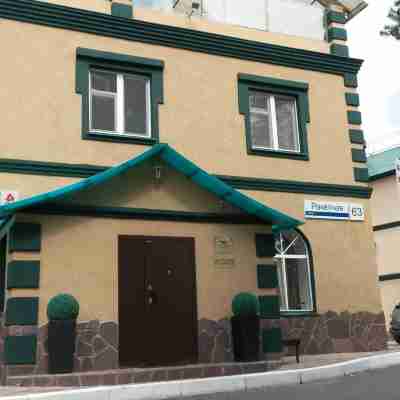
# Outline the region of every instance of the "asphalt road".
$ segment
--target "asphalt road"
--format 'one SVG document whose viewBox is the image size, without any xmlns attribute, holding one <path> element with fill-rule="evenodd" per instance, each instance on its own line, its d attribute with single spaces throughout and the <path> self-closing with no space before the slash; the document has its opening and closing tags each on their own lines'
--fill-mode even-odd
<svg viewBox="0 0 400 400">
<path fill-rule="evenodd" d="M 292 386 L 267 388 L 255 391 L 220 394 L 190 397 L 188 400 L 264 400 L 317 400 L 321 399 L 326 400 L 357 400 L 400 400 L 400 366 L 390 368 L 362 373 L 351 376 L 344 377 L 329 381 L 324 381 Z"/>
</svg>

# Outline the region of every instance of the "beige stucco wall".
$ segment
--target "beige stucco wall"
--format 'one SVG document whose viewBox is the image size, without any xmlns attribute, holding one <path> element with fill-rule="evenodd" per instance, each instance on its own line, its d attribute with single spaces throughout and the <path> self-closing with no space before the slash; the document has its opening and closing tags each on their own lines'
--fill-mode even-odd
<svg viewBox="0 0 400 400">
<path fill-rule="evenodd" d="M 81 305 L 80 320 L 96 318 L 103 320 L 118 320 L 118 268 L 117 253 L 118 235 L 137 235 L 194 237 L 196 245 L 196 263 L 198 316 L 216 319 L 229 315 L 233 296 L 241 291 L 251 291 L 265 294 L 271 291 L 256 291 L 256 270 L 257 260 L 255 253 L 254 233 L 271 231 L 268 227 L 255 226 L 161 222 L 72 217 L 36 216 L 27 219 L 42 222 L 42 238 L 40 291 L 32 291 L 14 290 L 9 294 L 13 296 L 40 295 L 39 324 L 46 323 L 46 306 L 51 297 L 61 292 L 67 292 L 75 295 Z M 235 264 L 233 268 L 223 268 L 214 266 L 214 237 L 220 235 L 228 235 L 233 239 Z"/>
<path fill-rule="evenodd" d="M 95 318 L 116 320 L 118 316 L 117 303 L 117 240 L 119 234 L 182 236 L 194 237 L 196 242 L 196 262 L 199 318 L 219 319 L 229 315 L 232 296 L 241 291 L 266 292 L 257 290 L 256 279 L 256 265 L 270 260 L 256 258 L 255 251 L 254 234 L 271 231 L 269 227 L 255 226 L 121 220 L 97 218 L 25 215 L 22 219 L 41 222 L 43 228 L 41 260 L 41 282 L 39 291 L 14 290 L 9 294 L 13 296 L 40 295 L 40 322 L 44 323 L 46 306 L 50 297 L 60 292 L 70 292 L 78 298 L 82 306 L 81 319 Z M 361 311 L 380 312 L 381 306 L 377 282 L 377 276 L 369 214 L 367 211 L 367 220 L 363 222 L 328 221 L 308 220 L 301 228 L 311 243 L 313 256 L 316 285 L 317 309 L 322 313 L 329 310 L 354 312 Z M 313 199 L 338 201 L 338 198 L 246 191 L 245 193 L 271 206 L 302 220 L 305 199 Z M 184 193 L 193 189 L 184 178 L 170 175 L 158 189 L 159 196 L 148 196 L 147 208 L 157 208 L 161 201 L 165 209 L 182 209 L 182 202 L 179 198 L 188 199 Z M 234 268 L 220 269 L 214 266 L 214 237 L 225 234 L 233 239 L 235 264 Z M 210 209 L 218 210 L 218 203 L 214 197 L 200 190 L 196 195 L 203 203 L 207 195 Z M 110 205 L 120 205 L 125 195 L 119 193 L 109 196 Z M 121 186 L 135 187 L 139 181 L 127 174 L 125 183 L 119 182 Z M 105 205 L 99 192 L 93 192 L 93 204 Z M 193 210 L 199 210 L 197 200 L 192 198 Z M 176 198 L 168 196 L 172 187 L 176 189 Z M 76 202 L 87 200 L 88 196 L 77 197 Z M 129 206 L 135 206 L 134 195 L 130 199 Z M 368 208 L 367 200 L 358 201 Z M 352 201 L 352 199 L 340 199 L 340 201 Z M 151 191 L 151 186 L 143 189 Z M 142 202 L 139 195 L 138 206 Z M 166 195 L 163 201 L 164 187 Z"/>
<path fill-rule="evenodd" d="M 400 281 L 396 280 L 392 281 L 380 282 L 380 288 L 382 300 L 383 309 L 385 314 L 386 324 L 387 329 L 390 330 L 391 315 L 395 306 L 400 302 Z"/>
<path fill-rule="evenodd" d="M 221 57 L 158 46 L 143 44 L 35 25 L 3 20 L 0 26 L 0 33 L 5 44 L 3 51 L 2 72 L 8 79 L 0 94 L 0 106 L 3 111 L 2 129 L 7 132 L 12 132 L 13 141 L 3 134 L 1 141 L 2 157 L 46 161 L 110 165 L 120 162 L 142 152 L 146 147 L 135 145 L 81 140 L 81 97 L 75 93 L 75 53 L 78 46 L 100 50 L 165 60 L 165 104 L 160 106 L 160 141 L 166 142 L 210 172 L 227 175 L 263 177 L 344 184 L 354 184 L 350 146 L 347 127 L 343 80 L 341 76 Z M 310 86 L 311 122 L 308 126 L 310 162 L 247 155 L 245 141 L 244 118 L 238 111 L 237 73 L 244 73 L 307 82 Z"/>
<path fill-rule="evenodd" d="M 396 184 L 396 180 L 394 176 L 390 176 L 371 182 L 373 190 L 373 195 L 371 199 L 371 205 L 373 221 L 373 225 L 380 225 L 400 220 L 400 189 Z"/>
<path fill-rule="evenodd" d="M 379 275 L 394 274 L 400 273 L 399 260 L 399 249 L 400 227 L 375 232 L 374 235 L 376 246 L 376 251 Z M 380 289 L 384 311 L 385 312 L 387 325 L 389 328 L 390 319 L 390 315 L 393 310 L 394 306 L 400 302 L 400 282 L 397 278 L 396 280 L 385 281 L 380 283 Z"/>
<path fill-rule="evenodd" d="M 305 224 L 301 228 L 311 243 L 314 260 L 314 264 L 316 283 L 316 294 L 319 312 L 331 310 L 343 311 L 348 310 L 352 312 L 366 310 L 378 313 L 381 309 L 381 304 L 378 286 L 377 269 L 369 204 L 369 200 L 310 195 L 243 191 L 248 195 L 294 217 L 304 221 L 304 200 L 315 200 L 363 204 L 366 212 L 366 218 L 365 222 L 317 220 L 305 220 Z"/>
<path fill-rule="evenodd" d="M 374 226 L 400 221 L 400 211 L 399 207 L 400 201 L 400 192 L 394 176 L 389 176 L 370 182 L 374 192 L 371 199 L 372 221 Z M 398 256 L 400 232 L 400 227 L 395 227 L 385 230 L 381 230 L 374 232 L 374 237 L 376 248 L 376 253 L 379 275 L 394 274 L 400 273 L 400 269 L 398 261 Z M 394 280 L 392 281 L 385 281 L 380 283 L 380 289 L 384 311 L 386 318 L 387 326 L 389 329 L 390 317 L 391 313 L 395 305 L 400 302 L 400 280 Z"/>
</svg>

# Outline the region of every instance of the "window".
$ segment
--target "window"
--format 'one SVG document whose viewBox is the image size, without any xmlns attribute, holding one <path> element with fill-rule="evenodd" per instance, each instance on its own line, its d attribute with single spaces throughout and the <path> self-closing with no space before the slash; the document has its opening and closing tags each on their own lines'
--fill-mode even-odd
<svg viewBox="0 0 400 400">
<path fill-rule="evenodd" d="M 151 127 L 150 90 L 150 81 L 147 77 L 136 75 L 116 73 L 112 72 L 97 70 L 90 70 L 90 130 L 94 132 L 121 135 L 145 137 L 150 137 Z"/>
<path fill-rule="evenodd" d="M 289 81 L 279 79 L 262 77 L 244 74 L 239 74 L 238 92 L 239 96 L 239 111 L 245 115 L 245 122 L 247 149 L 248 154 L 274 157 L 291 158 L 301 160 L 309 160 L 307 138 L 307 124 L 310 120 L 308 96 L 308 83 Z"/>
<path fill-rule="evenodd" d="M 131 56 L 88 49 L 78 48 L 77 53 L 76 82 L 76 92 L 82 95 L 82 138 L 86 140 L 96 140 L 150 145 L 159 142 L 158 110 L 163 101 L 163 61 Z"/>
<path fill-rule="evenodd" d="M 311 267 L 311 258 L 307 243 L 301 233 L 295 230 L 281 232 L 276 240 L 276 249 L 277 253 L 275 257 L 277 261 L 280 292 L 280 303 L 282 312 L 300 311 L 305 312 L 311 312 L 315 310 L 314 304 L 313 285 L 314 285 Z"/>
<path fill-rule="evenodd" d="M 288 96 L 280 96 L 267 93 L 253 91 L 249 93 L 251 130 L 251 139 L 253 148 L 299 152 L 300 151 L 296 104 L 296 98 Z"/>
</svg>

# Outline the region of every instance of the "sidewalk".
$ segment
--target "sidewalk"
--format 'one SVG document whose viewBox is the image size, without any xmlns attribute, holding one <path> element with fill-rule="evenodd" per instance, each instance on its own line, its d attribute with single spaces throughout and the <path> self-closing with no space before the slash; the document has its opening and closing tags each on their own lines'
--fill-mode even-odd
<svg viewBox="0 0 400 400">
<path fill-rule="evenodd" d="M 305 370 L 313 376 L 317 378 L 312 380 L 318 380 L 319 371 L 320 367 L 331 367 L 332 371 L 323 371 L 322 377 L 327 374 L 338 374 L 335 369 L 338 364 L 367 359 L 372 357 L 374 359 L 382 357 L 382 359 L 400 352 L 400 346 L 395 346 L 391 345 L 389 350 L 381 352 L 367 353 L 326 354 L 324 355 L 309 355 L 301 356 L 299 365 L 296 362 L 295 357 L 283 357 L 284 365 L 276 370 L 260 374 L 255 374 L 254 379 L 250 379 L 257 381 L 255 385 L 259 385 L 261 377 L 266 382 L 271 379 L 270 385 L 275 383 L 271 382 L 276 379 L 281 382 L 286 381 L 285 372 L 290 375 L 290 371 L 296 371 Z M 45 393 L 69 390 L 79 388 L 57 387 L 0 387 L 0 397 L 19 396 L 20 399 L 27 398 L 31 394 Z M 225 380 L 226 384 L 236 386 L 234 381 L 241 378 L 240 374 L 235 376 L 218 378 L 204 379 L 197 379 L 193 381 L 194 386 L 207 386 L 207 382 L 212 380 L 219 379 Z M 137 384 L 140 393 L 139 386 L 143 388 L 143 386 L 159 385 L 168 384 L 168 381 L 161 384 L 156 383 L 143 385 Z M 190 386 L 192 382 L 189 379 L 185 384 L 186 387 Z M 393 361 L 400 366 L 400 357 Z M 349 366 L 349 371 L 353 369 L 357 373 L 357 368 Z M 165 386 L 161 386 L 155 391 L 160 392 L 163 387 L 168 388 Z M 134 390 L 135 384 L 129 386 L 130 390 Z M 376 368 L 383 368 L 378 366 L 378 362 Z M 361 370 L 365 367 L 361 367 Z"/>
<path fill-rule="evenodd" d="M 296 363 L 295 357 L 283 357 L 283 366 L 277 369 L 280 370 L 289 370 L 311 368 L 326 366 L 334 364 L 363 358 L 377 355 L 382 354 L 389 354 L 395 352 L 400 352 L 400 345 L 393 341 L 389 341 L 388 344 L 388 350 L 379 352 L 375 352 L 351 353 L 333 354 L 311 355 L 300 355 L 300 364 Z"/>
</svg>

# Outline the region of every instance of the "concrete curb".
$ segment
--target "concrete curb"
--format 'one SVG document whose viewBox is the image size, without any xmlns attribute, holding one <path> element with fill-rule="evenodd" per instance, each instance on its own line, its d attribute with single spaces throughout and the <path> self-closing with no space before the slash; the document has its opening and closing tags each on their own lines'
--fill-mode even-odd
<svg viewBox="0 0 400 400">
<path fill-rule="evenodd" d="M 381 369 L 400 364 L 400 352 L 383 354 L 320 367 L 295 370 L 275 371 L 263 373 L 213 378 L 142 384 L 137 384 L 80 389 L 39 394 L 23 394 L 15 396 L 6 397 L 5 400 L 160 400 L 172 398 L 176 399 L 190 396 L 261 389 L 265 387 L 293 385 L 340 377 L 371 370 Z"/>
</svg>

